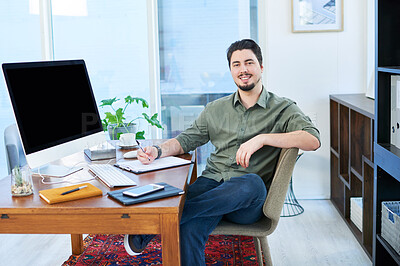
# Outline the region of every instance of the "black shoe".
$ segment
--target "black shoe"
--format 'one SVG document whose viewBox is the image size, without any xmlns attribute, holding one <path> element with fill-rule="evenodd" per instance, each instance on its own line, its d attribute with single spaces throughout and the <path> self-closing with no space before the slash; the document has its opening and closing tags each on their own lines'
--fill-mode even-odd
<svg viewBox="0 0 400 266">
<path fill-rule="evenodd" d="M 126 234 L 124 237 L 124 246 L 126 251 L 129 255 L 134 256 L 141 254 L 146 247 L 146 245 L 142 248 L 138 248 L 142 246 L 142 237 L 139 235 L 130 235 Z"/>
</svg>

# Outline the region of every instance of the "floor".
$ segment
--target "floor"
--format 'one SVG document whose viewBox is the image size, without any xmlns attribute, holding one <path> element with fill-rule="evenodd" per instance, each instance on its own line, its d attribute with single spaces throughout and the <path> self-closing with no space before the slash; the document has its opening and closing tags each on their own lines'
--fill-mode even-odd
<svg viewBox="0 0 400 266">
<path fill-rule="evenodd" d="M 336 210 L 329 200 L 299 200 L 300 204 L 304 207 L 305 212 L 298 216 L 281 218 L 278 228 L 269 238 L 269 242 L 274 265 L 294 266 L 309 265 L 339 265 L 343 266 L 373 265 Z M 54 266 L 61 265 L 71 254 L 70 235 L 0 235 L 0 266 L 22 266 L 26 265 L 33 266 Z"/>
</svg>

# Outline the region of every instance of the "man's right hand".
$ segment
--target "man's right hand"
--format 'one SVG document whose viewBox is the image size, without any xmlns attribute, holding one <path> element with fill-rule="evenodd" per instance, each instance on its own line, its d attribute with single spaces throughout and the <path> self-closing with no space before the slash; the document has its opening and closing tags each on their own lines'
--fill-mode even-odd
<svg viewBox="0 0 400 266">
<path fill-rule="evenodd" d="M 145 152 L 144 152 L 140 149 L 137 150 L 137 157 L 139 161 L 143 164 L 149 164 L 153 162 L 157 156 L 158 154 L 158 149 L 152 146 L 148 146 L 144 148 L 143 148 Z"/>
<path fill-rule="evenodd" d="M 179 154 L 183 154 L 184 152 L 179 142 L 174 138 L 168 140 L 160 145 L 159 145 L 162 151 L 161 158 L 163 157 L 179 155 Z M 143 164 L 149 164 L 153 162 L 158 155 L 158 150 L 156 147 L 152 146 L 148 146 L 144 148 L 144 152 L 140 149 L 137 150 L 137 157 L 139 161 Z"/>
</svg>

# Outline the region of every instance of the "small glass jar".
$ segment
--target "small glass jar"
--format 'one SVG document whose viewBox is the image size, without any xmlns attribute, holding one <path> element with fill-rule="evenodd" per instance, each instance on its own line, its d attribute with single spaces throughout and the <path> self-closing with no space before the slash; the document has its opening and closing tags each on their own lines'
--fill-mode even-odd
<svg viewBox="0 0 400 266">
<path fill-rule="evenodd" d="M 27 196 L 33 194 L 32 172 L 28 165 L 24 165 L 26 166 L 17 166 L 12 170 L 11 177 L 11 192 L 12 196 Z"/>
</svg>

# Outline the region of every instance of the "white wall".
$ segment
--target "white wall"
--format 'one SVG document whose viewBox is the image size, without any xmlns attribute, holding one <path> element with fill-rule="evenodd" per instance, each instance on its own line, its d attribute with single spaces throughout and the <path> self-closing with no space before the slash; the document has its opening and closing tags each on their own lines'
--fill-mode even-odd
<svg viewBox="0 0 400 266">
<path fill-rule="evenodd" d="M 302 199 L 325 199 L 330 198 L 330 157 L 329 94 L 356 93 L 366 93 L 366 5 L 365 0 L 344 1 L 344 31 L 340 32 L 306 33 L 291 33 L 291 1 L 267 0 L 262 6 L 265 10 L 266 17 L 260 19 L 266 22 L 265 32 L 261 33 L 260 40 L 263 50 L 265 71 L 264 82 L 270 91 L 295 100 L 301 109 L 314 120 L 321 133 L 322 146 L 318 151 L 305 153 L 296 165 L 293 177 L 293 184 L 296 197 Z"/>
</svg>

